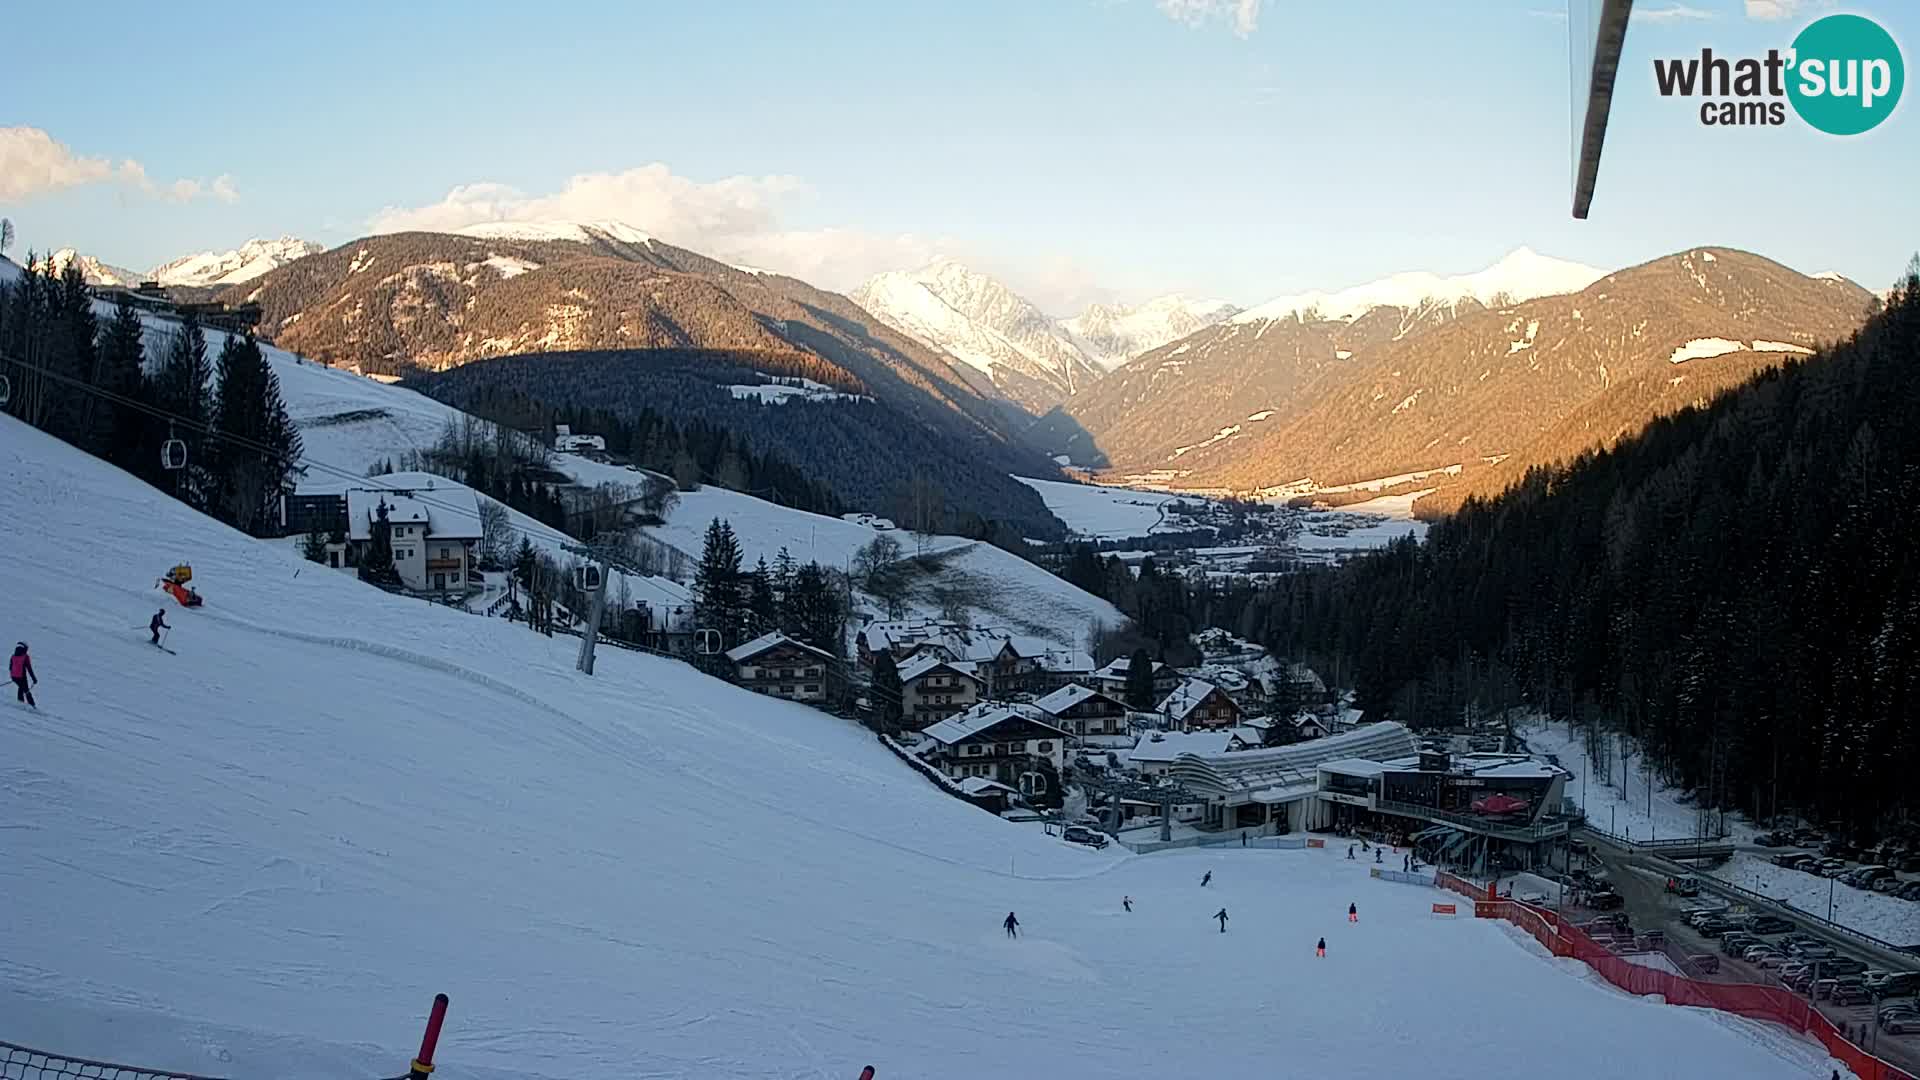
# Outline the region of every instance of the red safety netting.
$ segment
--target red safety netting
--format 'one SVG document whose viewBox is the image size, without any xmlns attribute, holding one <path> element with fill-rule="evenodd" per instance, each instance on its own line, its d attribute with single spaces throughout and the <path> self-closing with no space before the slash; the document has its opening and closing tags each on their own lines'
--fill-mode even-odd
<svg viewBox="0 0 1920 1080">
<path fill-rule="evenodd" d="M 1847 1065 L 1860 1080 L 1917 1080 L 1912 1074 L 1889 1064 L 1848 1041 L 1833 1024 L 1807 1000 L 1781 986 L 1705 982 L 1633 964 L 1600 945 L 1579 928 L 1561 921 L 1554 913 L 1510 900 L 1486 899 L 1489 889 L 1443 873 L 1438 883 L 1461 894 L 1475 897 L 1475 917 L 1504 919 L 1524 929 L 1555 955 L 1580 959 L 1613 985 L 1636 995 L 1660 994 L 1668 1004 L 1711 1008 L 1757 1020 L 1779 1024 L 1819 1040 L 1835 1058 Z"/>
</svg>

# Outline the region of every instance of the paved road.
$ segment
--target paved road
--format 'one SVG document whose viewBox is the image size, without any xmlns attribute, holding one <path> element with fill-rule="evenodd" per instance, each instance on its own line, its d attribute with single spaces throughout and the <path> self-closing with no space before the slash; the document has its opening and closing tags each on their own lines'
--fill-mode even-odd
<svg viewBox="0 0 1920 1080">
<path fill-rule="evenodd" d="M 1722 954 L 1719 941 L 1701 936 L 1682 921 L 1684 899 L 1665 893 L 1663 874 L 1632 865 L 1633 858 L 1602 844 L 1594 847 L 1615 887 L 1626 902 L 1626 909 L 1636 932 L 1660 929 L 1687 954 L 1710 953 L 1721 961 L 1717 974 L 1694 977 L 1719 983 L 1777 985 L 1779 980 L 1773 974 Z M 1835 1023 L 1866 1031 L 1866 1048 L 1907 1071 L 1920 1075 L 1920 1035 L 1892 1036 L 1874 1029 L 1872 1005 L 1836 1006 L 1826 1002 L 1815 1003 L 1822 1013 Z M 1834 942 L 1845 954 L 1861 956 L 1873 963 L 1857 946 L 1841 939 Z M 1569 916 L 1577 920 L 1586 917 L 1586 913 L 1570 909 Z"/>
</svg>

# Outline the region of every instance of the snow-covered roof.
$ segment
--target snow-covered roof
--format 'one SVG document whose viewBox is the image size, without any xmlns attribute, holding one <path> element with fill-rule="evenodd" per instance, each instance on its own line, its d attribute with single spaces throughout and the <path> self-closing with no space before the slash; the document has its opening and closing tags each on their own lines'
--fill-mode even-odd
<svg viewBox="0 0 1920 1080">
<path fill-rule="evenodd" d="M 1196 678 L 1190 678 L 1181 684 L 1160 703 L 1157 710 L 1175 721 L 1183 721 L 1206 700 L 1210 694 L 1223 691 L 1212 683 Z"/>
<path fill-rule="evenodd" d="M 1091 674 L 1095 669 L 1096 665 L 1092 656 L 1084 651 L 1054 648 L 1038 658 L 1040 668 L 1056 675 L 1068 675 Z"/>
<path fill-rule="evenodd" d="M 482 535 L 478 497 L 470 488 L 441 479 L 437 486 L 365 488 L 351 488 L 346 491 L 349 539 L 369 540 L 380 502 L 386 503 L 390 525 L 423 525 L 429 538 L 477 541 Z M 420 474 L 426 481 L 436 479 Z"/>
<path fill-rule="evenodd" d="M 908 682 L 928 674 L 937 669 L 944 668 L 966 677 L 979 681 L 971 663 L 963 661 L 948 661 L 944 657 L 930 653 L 923 653 L 913 657 L 897 669 L 901 682 Z"/>
<path fill-rule="evenodd" d="M 1095 673 L 1094 678 L 1104 680 L 1124 680 L 1128 675 L 1131 665 L 1131 657 L 1121 657 L 1109 662 Z M 1155 675 L 1159 675 L 1166 667 L 1162 662 L 1153 661 L 1151 668 Z"/>
<path fill-rule="evenodd" d="M 1002 783 L 983 777 L 975 777 L 963 778 L 957 782 L 957 786 L 966 795 L 978 795 L 992 793 L 1018 794 L 1015 789 Z"/>
<path fill-rule="evenodd" d="M 1157 732 L 1157 737 L 1143 736 L 1127 756 L 1134 764 L 1159 763 L 1170 763 L 1182 755 L 1226 755 L 1233 736 L 1229 731 L 1188 732 Z"/>
<path fill-rule="evenodd" d="M 735 663 L 741 663 L 769 650 L 782 645 L 791 645 L 816 655 L 825 660 L 830 661 L 834 659 L 829 653 L 791 638 L 775 630 L 725 652 L 727 659 Z"/>
<path fill-rule="evenodd" d="M 1348 757 L 1320 763 L 1319 768 L 1324 771 L 1369 778 L 1379 776 L 1386 770 L 1382 762 L 1364 758 Z"/>
<path fill-rule="evenodd" d="M 1247 793 L 1267 788 L 1296 786 L 1315 779 L 1318 767 L 1326 762 L 1356 758 L 1379 761 L 1416 753 L 1418 744 L 1411 732 L 1399 723 L 1384 722 L 1346 733 L 1279 748 L 1186 755 L 1174 762 L 1171 771 L 1175 778 L 1196 789 L 1218 792 Z"/>
<path fill-rule="evenodd" d="M 1229 729 L 1229 734 L 1244 745 L 1251 747 L 1259 747 L 1264 746 L 1265 739 L 1264 732 L 1261 728 L 1246 725 L 1242 725 Z"/>
<path fill-rule="evenodd" d="M 1024 720 L 1048 729 L 1064 739 L 1068 733 L 1052 725 L 1036 708 L 1000 703 L 983 703 L 927 727 L 921 732 L 926 738 L 940 744 L 950 745 L 968 737 L 979 734 L 1009 720 Z"/>
<path fill-rule="evenodd" d="M 1053 715 L 1057 716 L 1078 705 L 1093 698 L 1101 698 L 1121 704 L 1101 692 L 1076 683 L 1071 683 L 1042 697 L 1033 703 L 1036 708 Z"/>
</svg>

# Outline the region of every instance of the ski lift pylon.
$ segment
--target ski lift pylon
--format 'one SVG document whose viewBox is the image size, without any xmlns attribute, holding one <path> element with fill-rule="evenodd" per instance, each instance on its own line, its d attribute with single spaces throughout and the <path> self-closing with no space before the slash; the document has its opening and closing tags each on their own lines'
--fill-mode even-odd
<svg viewBox="0 0 1920 1080">
<path fill-rule="evenodd" d="M 185 442 L 176 437 L 174 425 L 170 421 L 168 436 L 161 446 L 161 461 L 163 469 L 170 471 L 179 471 L 185 467 L 187 460 L 187 448 Z"/>
</svg>

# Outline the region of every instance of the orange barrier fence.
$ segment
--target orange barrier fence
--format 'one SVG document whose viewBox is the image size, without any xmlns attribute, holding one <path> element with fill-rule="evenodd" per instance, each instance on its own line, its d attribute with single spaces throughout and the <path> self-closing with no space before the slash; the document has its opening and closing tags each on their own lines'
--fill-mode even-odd
<svg viewBox="0 0 1920 1080">
<path fill-rule="evenodd" d="M 1431 905 L 1431 914 L 1438 914 L 1453 915 L 1457 914 L 1457 905 L 1451 903 L 1445 904 L 1435 903 Z"/>
<path fill-rule="evenodd" d="M 1510 900 L 1476 899 L 1475 917 L 1504 919 L 1524 929 L 1555 955 L 1581 960 L 1612 984 L 1635 995 L 1661 994 L 1668 1004 L 1710 1008 L 1757 1020 L 1779 1024 L 1817 1039 L 1861 1080 L 1920 1080 L 1909 1073 L 1877 1058 L 1845 1038 L 1836 1026 L 1807 1000 L 1781 986 L 1705 982 L 1631 963 L 1600 945 L 1579 928 L 1561 920 L 1553 913 Z M 1487 890 L 1445 874 L 1452 880 L 1446 886 L 1470 896 Z"/>
</svg>

